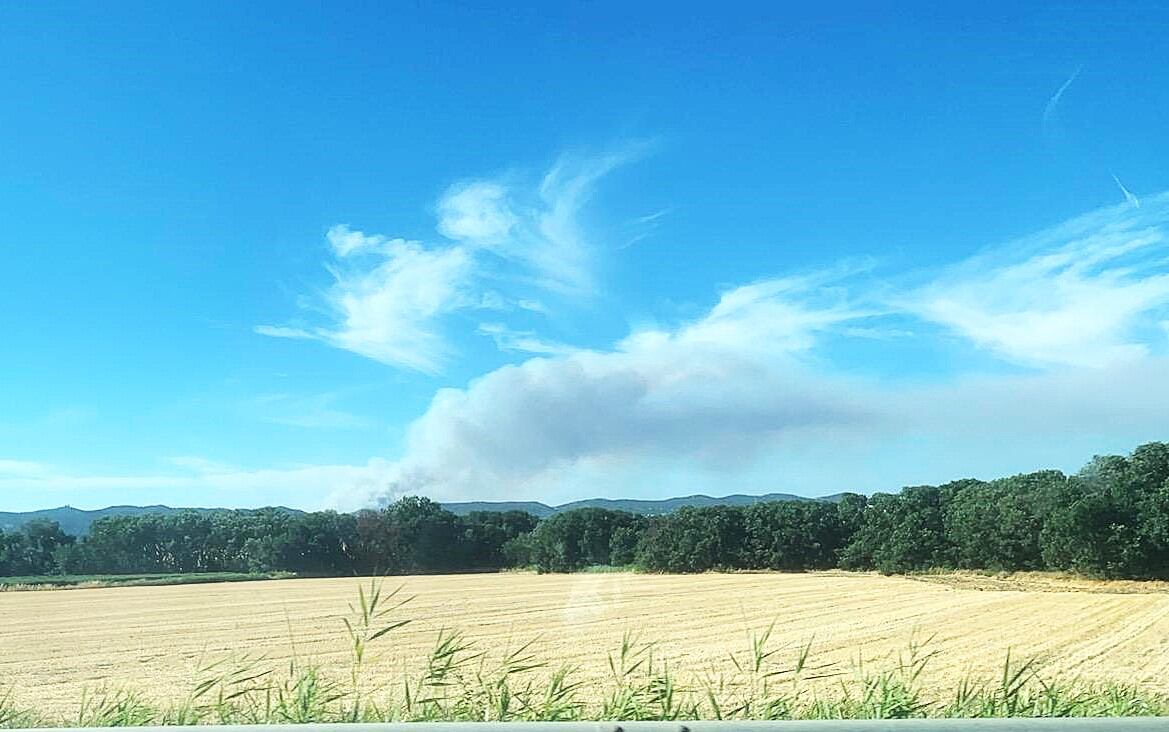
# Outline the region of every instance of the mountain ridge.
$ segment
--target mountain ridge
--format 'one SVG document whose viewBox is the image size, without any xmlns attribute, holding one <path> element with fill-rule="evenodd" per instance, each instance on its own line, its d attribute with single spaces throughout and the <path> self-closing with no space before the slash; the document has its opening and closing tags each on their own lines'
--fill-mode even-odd
<svg viewBox="0 0 1169 732">
<path fill-rule="evenodd" d="M 770 493 L 759 495 L 733 494 L 717 497 L 700 494 L 662 499 L 616 499 L 596 498 L 579 500 L 557 505 L 550 505 L 539 502 L 479 501 L 443 503 L 444 508 L 460 516 L 475 511 L 492 511 L 525 510 L 541 518 L 565 511 L 581 508 L 595 507 L 649 515 L 659 515 L 671 512 L 679 508 L 723 505 L 746 506 L 764 502 L 799 501 L 838 501 L 843 493 L 813 498 L 784 493 Z"/>
<path fill-rule="evenodd" d="M 612 499 L 600 498 L 586 499 L 555 505 L 534 501 L 475 501 L 442 503 L 443 508 L 461 516 L 477 511 L 525 511 L 542 519 L 569 510 L 592 507 L 650 515 L 662 515 L 687 506 L 695 507 L 725 505 L 746 506 L 764 502 L 793 501 L 838 501 L 841 494 L 812 498 L 783 493 L 770 493 L 759 495 L 735 494 L 717 497 L 701 494 L 663 499 Z M 56 521 L 66 533 L 79 536 L 86 534 L 93 522 L 109 516 L 132 516 L 152 514 L 171 514 L 183 511 L 211 512 L 228 509 L 192 507 L 174 507 L 158 504 L 146 506 L 120 505 L 90 510 L 66 506 L 23 512 L 0 512 L 0 531 L 14 531 L 31 521 L 40 520 Z M 266 508 L 294 513 L 302 511 L 281 506 Z M 266 510 L 258 508 L 249 511 Z"/>
<path fill-rule="evenodd" d="M 65 533 L 80 536 L 86 534 L 94 521 L 110 516 L 133 516 L 153 514 L 167 515 L 185 511 L 193 511 L 204 513 L 226 510 L 221 508 L 181 507 L 174 507 L 158 504 L 144 506 L 126 505 L 118 505 L 89 510 L 76 508 L 68 505 L 25 512 L 0 512 L 0 531 L 14 531 L 31 521 L 42 520 L 56 521 Z M 267 508 L 292 513 L 303 513 L 299 510 L 281 506 Z M 241 509 L 251 511 L 256 511 L 265 509 Z"/>
</svg>

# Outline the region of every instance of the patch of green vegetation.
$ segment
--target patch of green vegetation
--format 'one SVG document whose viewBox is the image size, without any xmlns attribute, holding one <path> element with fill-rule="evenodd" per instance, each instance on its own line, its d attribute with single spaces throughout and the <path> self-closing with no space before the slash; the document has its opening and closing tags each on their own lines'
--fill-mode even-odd
<svg viewBox="0 0 1169 732">
<path fill-rule="evenodd" d="M 44 575 L 9 577 L 0 577 L 0 591 L 32 590 L 41 589 L 63 589 L 87 587 L 143 586 L 193 584 L 250 581 L 295 578 L 296 574 L 287 572 L 253 573 L 214 572 L 208 573 L 136 574 L 116 575 L 103 574 L 81 575 Z"/>
<path fill-rule="evenodd" d="M 623 573 L 635 573 L 639 570 L 634 565 L 613 565 L 597 564 L 588 566 L 576 571 L 579 573 L 600 574 Z"/>
</svg>

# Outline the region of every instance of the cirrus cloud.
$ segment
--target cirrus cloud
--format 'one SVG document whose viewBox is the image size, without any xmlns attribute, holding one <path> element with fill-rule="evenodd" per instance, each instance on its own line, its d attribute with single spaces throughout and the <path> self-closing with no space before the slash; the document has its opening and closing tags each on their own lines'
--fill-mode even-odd
<svg viewBox="0 0 1169 732">
<path fill-rule="evenodd" d="M 1102 366 L 1114 361 L 1141 357 L 1149 353 L 1148 325 L 1159 320 L 1169 304 L 1169 193 L 1152 198 L 1143 209 L 1124 204 L 1096 211 L 1039 234 L 990 250 L 949 268 L 925 285 L 893 299 L 891 304 L 914 316 L 943 326 L 1005 360 L 1029 366 L 1071 365 Z"/>
<path fill-rule="evenodd" d="M 454 352 L 445 331 L 444 317 L 464 310 L 518 308 L 533 312 L 548 312 L 539 295 L 545 293 L 560 297 L 583 297 L 594 291 L 594 250 L 578 219 L 600 179 L 635 155 L 636 147 L 593 157 L 564 155 L 536 184 L 526 185 L 507 179 L 466 181 L 449 188 L 437 203 L 437 230 L 448 240 L 433 245 L 358 231 L 346 225 L 334 225 L 325 235 L 333 258 L 327 267 L 334 281 L 324 294 L 322 303 L 330 321 L 327 325 L 264 324 L 254 327 L 254 333 L 271 337 L 316 340 L 398 368 L 437 374 Z M 502 295 L 496 288 L 503 282 L 516 292 Z"/>
</svg>

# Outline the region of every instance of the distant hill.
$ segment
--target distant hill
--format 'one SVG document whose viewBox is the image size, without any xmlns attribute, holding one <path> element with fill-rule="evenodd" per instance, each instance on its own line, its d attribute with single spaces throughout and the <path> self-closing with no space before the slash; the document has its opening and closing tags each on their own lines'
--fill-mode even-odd
<svg viewBox="0 0 1169 732">
<path fill-rule="evenodd" d="M 0 530 L 15 531 L 30 521 L 45 520 L 57 522 L 65 533 L 80 536 L 86 534 L 94 521 L 110 516 L 132 516 L 150 514 L 171 514 L 183 511 L 211 512 L 224 509 L 204 508 L 176 508 L 163 505 L 143 506 L 122 505 L 93 510 L 83 510 L 68 506 L 27 512 L 0 512 Z M 277 510 L 300 514 L 299 510 L 277 506 Z"/>
<path fill-rule="evenodd" d="M 138 515 L 156 513 L 174 513 L 177 509 L 165 506 L 113 506 L 101 509 L 87 511 L 68 506 L 27 512 L 0 512 L 0 530 L 11 531 L 17 530 L 26 523 L 36 520 L 56 521 L 64 532 L 75 535 L 81 535 L 87 532 L 91 524 L 98 519 L 108 516 Z"/>
<path fill-rule="evenodd" d="M 590 507 L 602 508 L 646 515 L 657 515 L 666 514 L 687 506 L 698 507 L 723 505 L 746 506 L 764 502 L 797 501 L 817 500 L 835 502 L 839 500 L 842 493 L 813 499 L 784 493 L 774 493 L 762 495 L 749 495 L 737 494 L 720 497 L 696 495 L 658 500 L 612 499 L 599 498 L 583 500 L 552 506 L 537 502 L 466 502 L 444 503 L 443 507 L 459 516 L 475 511 L 501 511 L 518 510 L 527 512 L 543 518 L 568 510 Z"/>
<path fill-rule="evenodd" d="M 647 515 L 663 515 L 686 506 L 700 507 L 721 505 L 746 506 L 763 502 L 792 501 L 838 501 L 841 494 L 812 499 L 784 493 L 774 493 L 756 496 L 737 494 L 720 497 L 697 495 L 658 500 L 608 499 L 601 498 L 582 500 L 554 506 L 538 502 L 481 501 L 444 503 L 443 507 L 459 516 L 478 511 L 524 511 L 543 519 L 564 511 L 588 507 L 594 507 Z M 94 521 L 109 516 L 119 516 L 153 514 L 171 514 L 181 511 L 193 510 L 203 512 L 222 510 L 210 508 L 179 508 L 162 505 L 146 506 L 133 506 L 123 505 L 94 510 L 83 510 L 67 506 L 28 512 L 0 512 L 0 531 L 15 531 L 28 522 L 41 519 L 57 522 L 66 533 L 78 536 L 86 534 Z M 299 513 L 296 509 L 277 507 L 277 510 Z"/>
<path fill-rule="evenodd" d="M 559 509 L 539 502 L 480 501 L 464 502 L 442 503 L 442 507 L 461 517 L 473 512 L 492 512 L 523 511 L 541 518 L 545 518 L 554 514 Z"/>
</svg>

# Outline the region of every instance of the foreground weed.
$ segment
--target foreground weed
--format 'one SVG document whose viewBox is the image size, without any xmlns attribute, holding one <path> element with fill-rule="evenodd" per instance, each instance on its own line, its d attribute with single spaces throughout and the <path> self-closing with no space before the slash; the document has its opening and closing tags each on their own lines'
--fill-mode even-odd
<svg viewBox="0 0 1169 732">
<path fill-rule="evenodd" d="M 11 689 L 4 689 L 0 694 L 0 726 L 7 727 L 16 726 L 12 724 L 16 719 L 19 713 L 12 701 L 12 694 Z"/>
<path fill-rule="evenodd" d="M 301 724 L 322 721 L 348 721 L 351 715 L 335 705 L 348 697 L 353 699 L 353 716 L 358 708 L 358 697 L 354 694 L 351 698 L 340 684 L 323 677 L 319 670 L 312 666 L 293 667 L 282 684 L 276 687 L 271 706 L 266 711 L 270 721 L 282 723 Z"/>
<path fill-rule="evenodd" d="M 857 660 L 856 677 L 852 686 L 842 682 L 840 696 L 834 700 L 817 702 L 814 706 L 817 717 L 847 719 L 903 719 L 929 716 L 929 705 L 920 692 L 918 681 L 937 652 L 925 650 L 933 636 L 921 642 L 915 632 L 911 637 L 907 651 L 899 652 L 893 669 L 869 672 L 863 660 Z"/>
<path fill-rule="evenodd" d="M 773 646 L 772 639 L 775 625 L 774 621 L 762 631 L 750 630 L 748 636 L 748 647 L 745 652 L 727 654 L 735 673 L 730 680 L 719 677 L 719 692 L 707 689 L 706 698 L 717 719 L 730 718 L 776 720 L 793 718 L 803 703 L 802 681 L 821 679 L 840 675 L 831 664 L 814 665 L 810 664 L 812 640 L 795 647 L 793 660 L 784 662 L 780 653 L 791 648 Z M 725 700 L 733 694 L 728 689 L 738 689 L 737 701 L 730 706 L 716 700 Z"/>
<path fill-rule="evenodd" d="M 83 691 L 77 721 L 78 727 L 126 727 L 147 725 L 157 718 L 157 711 L 139 695 L 133 692 L 121 689 L 103 687 L 93 692 Z"/>
<path fill-rule="evenodd" d="M 40 726 L 37 719 L 30 711 L 21 709 L 14 703 L 12 688 L 5 688 L 0 693 L 0 728 L 16 728 Z"/>
<path fill-rule="evenodd" d="M 599 714 L 601 719 L 642 720 L 672 720 L 694 717 L 699 712 L 691 690 L 680 687 L 668 664 L 655 657 L 655 643 L 641 640 L 637 633 L 626 632 L 616 653 L 609 653 L 608 658 L 612 688 L 603 698 Z"/>
<path fill-rule="evenodd" d="M 264 657 L 245 656 L 237 658 L 227 658 L 212 662 L 199 669 L 194 689 L 184 703 L 169 712 L 177 723 L 249 724 L 267 722 L 271 717 L 271 703 L 275 670 L 267 665 Z"/>
<path fill-rule="evenodd" d="M 582 683 L 570 680 L 576 669 L 567 665 L 562 665 L 555 670 L 544 686 L 544 691 L 534 703 L 530 705 L 524 717 L 527 721 L 569 721 L 582 718 L 586 705 L 578 698 L 578 693 L 582 688 Z"/>
<path fill-rule="evenodd" d="M 538 660 L 532 649 L 537 639 L 532 639 L 513 649 L 505 649 L 499 663 L 493 667 L 488 667 L 483 662 L 474 676 L 475 688 L 469 691 L 475 704 L 482 709 L 482 721 L 510 721 L 530 709 L 530 701 L 533 691 L 533 682 L 528 674 L 547 665 Z"/>
<path fill-rule="evenodd" d="M 466 640 L 460 632 L 444 629 L 439 630 L 438 636 L 426 662 L 426 667 L 419 678 L 413 681 L 407 678 L 403 682 L 403 710 L 406 720 L 413 721 L 472 720 L 477 718 L 478 707 L 472 695 L 467 694 L 467 676 L 473 663 L 482 657 L 481 653 L 474 651 L 474 645 Z"/>
<path fill-rule="evenodd" d="M 358 605 L 349 604 L 351 617 L 342 619 L 350 642 L 351 661 L 350 666 L 350 679 L 351 707 L 347 715 L 348 721 L 359 721 L 363 718 L 362 705 L 362 679 L 368 649 L 372 643 L 409 624 L 411 619 L 395 619 L 391 616 L 410 601 L 412 597 L 400 597 L 402 586 L 384 594 L 380 581 L 375 579 L 370 581 L 369 592 L 359 585 Z"/>
</svg>

